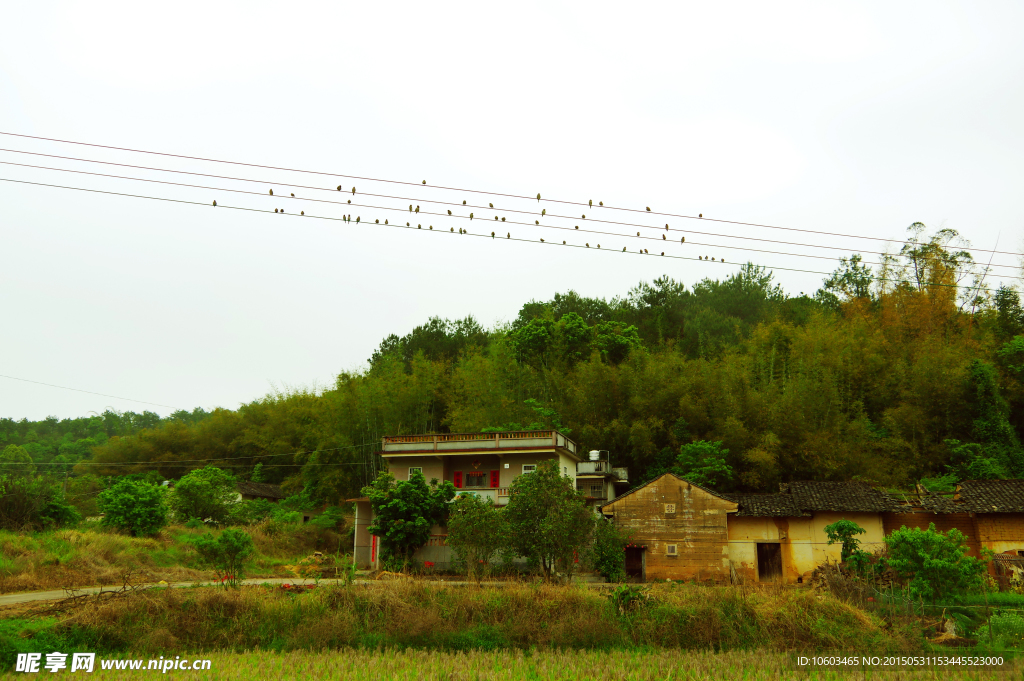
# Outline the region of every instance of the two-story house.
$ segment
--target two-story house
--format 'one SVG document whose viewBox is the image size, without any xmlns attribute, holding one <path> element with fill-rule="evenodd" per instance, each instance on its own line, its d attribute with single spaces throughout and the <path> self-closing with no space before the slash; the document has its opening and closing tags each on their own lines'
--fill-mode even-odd
<svg viewBox="0 0 1024 681">
<path fill-rule="evenodd" d="M 613 468 L 610 463 L 609 452 L 605 450 L 591 450 L 586 461 L 576 464 L 576 489 L 587 498 L 588 505 L 598 512 L 601 506 L 627 490 L 629 486 L 627 468 Z"/>
<path fill-rule="evenodd" d="M 541 462 L 555 460 L 562 474 L 574 479 L 577 475 L 577 465 L 581 462 L 576 443 L 556 430 L 484 433 L 463 433 L 393 436 L 383 438 L 381 454 L 391 474 L 398 480 L 407 480 L 416 471 L 421 471 L 427 480 L 451 481 L 459 492 L 470 492 L 489 499 L 497 506 L 507 505 L 509 488 L 516 477 L 533 472 Z M 354 557 L 357 567 L 376 569 L 380 558 L 377 539 L 366 530 L 372 519 L 372 510 L 368 499 L 355 499 L 355 522 Z M 450 562 L 450 551 L 446 544 L 446 529 L 434 526 L 429 543 L 417 552 L 416 559 L 433 562 L 440 567 Z"/>
</svg>

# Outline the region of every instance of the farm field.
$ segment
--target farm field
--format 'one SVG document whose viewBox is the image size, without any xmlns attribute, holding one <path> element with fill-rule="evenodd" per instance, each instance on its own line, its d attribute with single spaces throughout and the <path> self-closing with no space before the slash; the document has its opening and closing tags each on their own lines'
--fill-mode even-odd
<svg viewBox="0 0 1024 681">
<path fill-rule="evenodd" d="M 168 678 L 185 680 L 224 681 L 239 679 L 343 679 L 350 681 L 422 680 L 427 681 L 618 681 L 691 681 L 714 679 L 754 681 L 813 680 L 820 681 L 882 678 L 891 681 L 938 679 L 990 680 L 1020 679 L 1024 668 L 1020 660 L 1009 662 L 999 671 L 992 670 L 906 669 L 872 673 L 858 670 L 797 670 L 788 655 L 761 651 L 704 652 L 686 651 L 500 651 L 456 653 L 416 650 L 371 651 L 354 649 L 318 652 L 299 651 L 283 653 L 265 652 L 215 653 L 201 656 L 212 661 L 209 671 L 171 672 Z M 107 671 L 97 670 L 91 677 L 101 681 L 139 678 L 140 671 Z M 23 674 L 7 673 L 1 679 L 25 678 Z"/>
</svg>

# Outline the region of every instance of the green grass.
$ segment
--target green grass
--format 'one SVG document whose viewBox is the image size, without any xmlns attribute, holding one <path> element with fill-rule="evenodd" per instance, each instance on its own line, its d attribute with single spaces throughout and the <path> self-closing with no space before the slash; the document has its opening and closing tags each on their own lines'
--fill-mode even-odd
<svg viewBox="0 0 1024 681">
<path fill-rule="evenodd" d="M 895 681 L 954 679 L 972 681 L 1020 678 L 1024 665 L 1012 661 L 1001 671 L 898 670 L 866 675 L 859 670 L 796 670 L 789 656 L 765 651 L 725 652 L 664 650 L 650 651 L 503 650 L 486 652 L 456 653 L 415 650 L 378 650 L 345 649 L 337 651 L 299 651 L 281 654 L 270 652 L 215 653 L 187 658 L 211 660 L 209 671 L 188 672 L 171 671 L 168 678 L 209 681 L 227 681 L 237 679 L 307 680 L 342 679 L 349 681 L 391 681 L 396 680 L 459 681 L 703 681 L 710 679 L 757 681 L 839 681 L 873 678 Z M 147 672 L 131 671 L 102 671 L 98 669 L 89 678 L 114 681 L 136 679 Z M 0 678 L 26 678 L 23 674 L 11 673 Z"/>
</svg>

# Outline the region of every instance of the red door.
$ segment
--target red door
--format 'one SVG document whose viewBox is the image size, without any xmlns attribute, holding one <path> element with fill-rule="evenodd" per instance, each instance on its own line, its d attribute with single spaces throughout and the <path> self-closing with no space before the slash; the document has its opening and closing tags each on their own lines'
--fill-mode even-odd
<svg viewBox="0 0 1024 681">
<path fill-rule="evenodd" d="M 377 554 L 377 547 L 378 537 L 375 535 L 371 535 L 372 539 L 371 544 L 371 564 L 376 562 Z"/>
</svg>

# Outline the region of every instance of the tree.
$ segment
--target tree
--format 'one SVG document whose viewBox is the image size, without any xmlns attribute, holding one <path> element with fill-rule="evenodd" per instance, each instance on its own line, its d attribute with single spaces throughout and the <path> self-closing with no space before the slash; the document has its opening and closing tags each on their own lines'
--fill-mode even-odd
<svg viewBox="0 0 1024 681">
<path fill-rule="evenodd" d="M 604 517 L 598 517 L 595 522 L 593 540 L 589 553 L 588 561 L 596 571 L 606 578 L 610 582 L 617 582 L 625 580 L 625 545 L 628 540 L 615 525 Z"/>
<path fill-rule="evenodd" d="M 489 499 L 484 499 L 473 493 L 462 493 L 457 496 L 451 508 L 447 523 L 448 534 L 447 541 L 458 561 L 466 567 L 468 578 L 474 579 L 479 583 L 481 575 L 493 556 L 503 546 L 504 540 L 503 518 L 500 511 L 495 508 Z"/>
<path fill-rule="evenodd" d="M 856 553 L 860 550 L 860 542 L 855 535 L 863 534 L 867 531 L 852 521 L 843 519 L 827 525 L 824 529 L 828 540 L 828 544 L 831 545 L 838 543 L 842 544 L 841 555 L 841 562 L 845 563 Z"/>
<path fill-rule="evenodd" d="M 729 454 L 729 450 L 722 447 L 722 442 L 711 442 L 703 440 L 681 445 L 677 467 L 680 476 L 693 483 L 698 485 L 714 487 L 718 484 L 731 482 L 733 475 L 733 469 L 725 461 L 725 457 Z"/>
<path fill-rule="evenodd" d="M 587 507 L 582 493 L 578 492 L 570 478 L 560 474 L 557 460 L 541 462 L 533 473 L 521 475 L 514 480 L 509 490 L 509 502 L 503 512 L 508 534 L 508 549 L 517 555 L 524 557 L 539 566 L 547 582 L 559 570 L 570 580 L 579 556 L 590 543 L 594 525 L 594 515 Z"/>
<path fill-rule="evenodd" d="M 933 603 L 939 600 L 960 601 L 966 592 L 984 588 L 985 561 L 967 555 L 966 535 L 953 528 L 947 534 L 937 531 L 934 523 L 930 523 L 927 530 L 903 527 L 885 537 L 888 553 L 888 565 L 908 582 L 912 596 L 928 599 Z"/>
<path fill-rule="evenodd" d="M 237 500 L 236 483 L 234 476 L 218 468 L 212 466 L 195 470 L 184 476 L 177 482 L 171 495 L 170 506 L 180 521 L 196 518 L 203 520 L 210 519 L 215 522 L 223 522 L 227 517 L 232 504 Z"/>
<path fill-rule="evenodd" d="M 23 447 L 11 444 L 4 448 L 0 453 L 0 474 L 17 475 L 32 475 L 35 471 L 35 466 L 30 455 Z"/>
<path fill-rule="evenodd" d="M 121 479 L 98 495 L 100 510 L 104 513 L 103 524 L 128 532 L 133 536 L 153 535 L 166 525 L 167 511 L 163 489 L 149 483 L 128 479 Z"/>
<path fill-rule="evenodd" d="M 455 496 L 455 487 L 451 481 L 440 483 L 435 479 L 428 484 L 421 472 L 414 472 L 408 481 L 396 481 L 390 473 L 381 473 L 372 484 L 363 488 L 362 493 L 369 498 L 375 517 L 367 529 L 370 533 L 380 538 L 382 552 L 400 559 L 403 565 L 407 565 L 413 553 L 427 542 L 432 527 L 442 522 L 446 516 L 448 504 Z"/>
<path fill-rule="evenodd" d="M 214 538 L 212 534 L 208 533 L 196 539 L 194 545 L 202 563 L 208 565 L 216 571 L 219 580 L 226 581 L 232 586 L 237 586 L 238 580 L 244 579 L 243 570 L 246 564 L 255 551 L 253 540 L 249 534 L 239 529 L 230 528 L 223 531 L 219 537 Z"/>
</svg>

